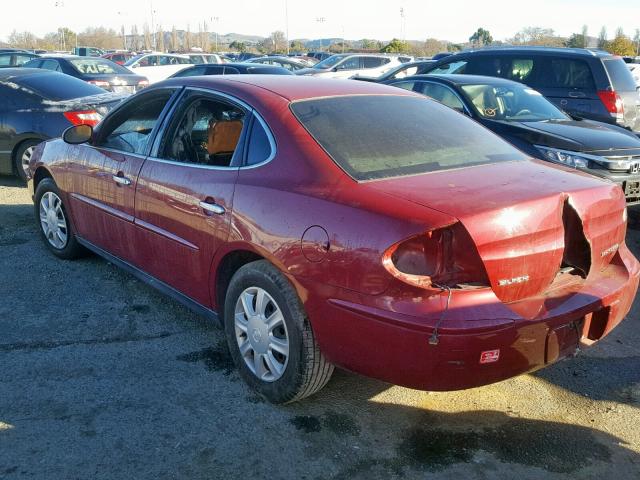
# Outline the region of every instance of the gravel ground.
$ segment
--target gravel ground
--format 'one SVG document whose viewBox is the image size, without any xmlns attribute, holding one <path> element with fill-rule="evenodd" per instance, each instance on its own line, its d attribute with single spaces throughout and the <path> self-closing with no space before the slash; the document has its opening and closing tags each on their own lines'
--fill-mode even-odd
<svg viewBox="0 0 640 480">
<path fill-rule="evenodd" d="M 430 393 L 401 388 L 338 370 L 324 390 L 308 400 L 280 408 L 264 402 L 243 384 L 231 365 L 221 330 L 100 258 L 92 257 L 72 262 L 59 261 L 47 252 L 38 237 L 28 192 L 11 178 L 0 179 L 0 432 L 0 478 L 77 479 L 331 478 L 546 479 L 640 479 L 640 322 L 637 301 L 629 316 L 610 336 L 586 352 L 534 374 L 463 392 Z M 631 211 L 628 244 L 640 255 L 640 214 Z"/>
</svg>

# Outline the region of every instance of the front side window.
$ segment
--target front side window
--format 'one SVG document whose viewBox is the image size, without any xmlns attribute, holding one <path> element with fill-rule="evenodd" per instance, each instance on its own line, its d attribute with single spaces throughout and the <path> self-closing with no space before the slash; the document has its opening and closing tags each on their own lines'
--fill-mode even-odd
<svg viewBox="0 0 640 480">
<path fill-rule="evenodd" d="M 108 118 L 99 131 L 98 137 L 94 144 L 96 146 L 141 155 L 146 155 L 150 139 L 163 110 L 173 94 L 175 90 L 167 89 L 134 97 L 127 105 L 116 112 L 113 116 Z"/>
<path fill-rule="evenodd" d="M 40 68 L 41 68 L 53 71 L 61 71 L 61 69 L 58 61 L 54 60 L 44 60 L 41 65 Z"/>
<path fill-rule="evenodd" d="M 360 57 L 352 57 L 347 59 L 343 62 L 338 65 L 336 69 L 343 70 L 356 70 L 361 68 L 360 65 Z"/>
<path fill-rule="evenodd" d="M 480 117 L 493 120 L 514 121 L 522 122 L 527 121 L 562 120 L 567 120 L 568 117 L 538 92 L 524 85 L 515 84 L 497 85 L 478 84 L 461 86 L 462 90 Z"/>
<path fill-rule="evenodd" d="M 509 144 L 474 121 L 453 111 L 447 107 L 420 97 L 385 95 L 357 95 L 297 101 L 291 104 L 291 110 L 304 127 L 327 153 L 345 172 L 358 181 L 370 180 L 515 160 L 523 160 L 527 157 Z"/>
<path fill-rule="evenodd" d="M 245 114 L 240 108 L 220 100 L 198 94 L 190 94 L 182 103 L 176 114 L 161 144 L 159 157 L 170 160 L 195 164 L 226 167 L 230 166 L 243 129 Z"/>
</svg>

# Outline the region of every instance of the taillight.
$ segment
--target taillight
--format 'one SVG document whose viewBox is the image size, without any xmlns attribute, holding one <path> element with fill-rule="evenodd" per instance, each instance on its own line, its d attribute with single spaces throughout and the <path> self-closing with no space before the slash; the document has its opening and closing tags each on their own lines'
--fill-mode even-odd
<svg viewBox="0 0 640 480">
<path fill-rule="evenodd" d="M 150 85 L 148 80 L 142 80 L 138 82 L 138 89 L 142 89 Z"/>
<path fill-rule="evenodd" d="M 610 113 L 618 119 L 622 119 L 624 115 L 624 107 L 623 102 L 621 98 L 615 91 L 611 90 L 601 90 L 597 92 L 600 99 L 609 113 Z"/>
<path fill-rule="evenodd" d="M 410 285 L 422 288 L 439 288 L 444 285 L 449 286 L 455 286 L 465 284 L 471 284 L 475 286 L 485 286 L 489 284 L 483 264 L 472 240 L 464 228 L 459 223 L 448 227 L 432 230 L 392 245 L 383 255 L 383 265 L 388 272 L 398 279 Z"/>
<path fill-rule="evenodd" d="M 109 90 L 111 89 L 111 85 L 108 81 L 96 80 L 90 80 L 86 83 L 89 83 L 104 89 Z"/>
<path fill-rule="evenodd" d="M 97 111 L 93 110 L 86 110 L 84 111 L 77 111 L 63 112 L 64 116 L 74 125 L 79 125 L 83 124 L 88 125 L 94 127 L 101 121 L 102 117 Z"/>
</svg>

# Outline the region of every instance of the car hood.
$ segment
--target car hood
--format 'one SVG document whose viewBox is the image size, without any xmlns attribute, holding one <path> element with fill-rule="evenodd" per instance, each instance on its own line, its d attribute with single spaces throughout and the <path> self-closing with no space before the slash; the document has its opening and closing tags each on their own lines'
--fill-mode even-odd
<svg viewBox="0 0 640 480">
<path fill-rule="evenodd" d="M 613 151 L 617 150 L 640 149 L 640 138 L 628 131 L 618 127 L 598 122 L 585 120 L 551 120 L 549 121 L 527 122 L 508 122 L 513 129 L 517 129 L 522 137 L 534 144 L 587 153 L 606 150 Z"/>
<path fill-rule="evenodd" d="M 484 265 L 492 289 L 498 298 L 507 303 L 541 295 L 557 280 L 562 265 L 568 263 L 581 270 L 585 277 L 602 269 L 610 262 L 618 247 L 624 243 L 626 224 L 624 217 L 625 201 L 621 189 L 612 183 L 562 167 L 550 166 L 545 161 L 527 161 L 506 162 L 369 182 L 371 188 L 415 203 L 454 217 L 461 223 L 473 240 Z"/>
</svg>

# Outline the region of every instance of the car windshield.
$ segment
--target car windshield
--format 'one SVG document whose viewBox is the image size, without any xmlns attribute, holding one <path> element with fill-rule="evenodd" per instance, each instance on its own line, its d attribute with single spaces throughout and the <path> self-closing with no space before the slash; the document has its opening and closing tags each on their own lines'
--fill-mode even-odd
<svg viewBox="0 0 640 480">
<path fill-rule="evenodd" d="M 326 69 L 331 68 L 333 67 L 345 57 L 341 55 L 333 55 L 318 63 L 313 66 L 312 68 L 319 69 Z"/>
<path fill-rule="evenodd" d="M 86 74 L 129 74 L 130 72 L 125 68 L 121 67 L 121 66 L 110 61 L 90 58 L 85 58 L 81 59 L 73 59 L 68 61 L 81 73 Z"/>
<path fill-rule="evenodd" d="M 360 181 L 408 175 L 526 158 L 522 153 L 474 121 L 436 102 L 423 98 L 408 96 L 384 95 L 357 95 L 297 101 L 291 104 L 292 112 L 332 159 L 353 178 Z"/>
<path fill-rule="evenodd" d="M 547 100 L 538 92 L 526 86 L 518 84 L 501 85 L 479 84 L 462 85 L 461 88 L 477 113 L 482 117 L 486 119 L 508 121 L 535 121 L 558 120 L 566 120 L 570 118 Z"/>
</svg>

